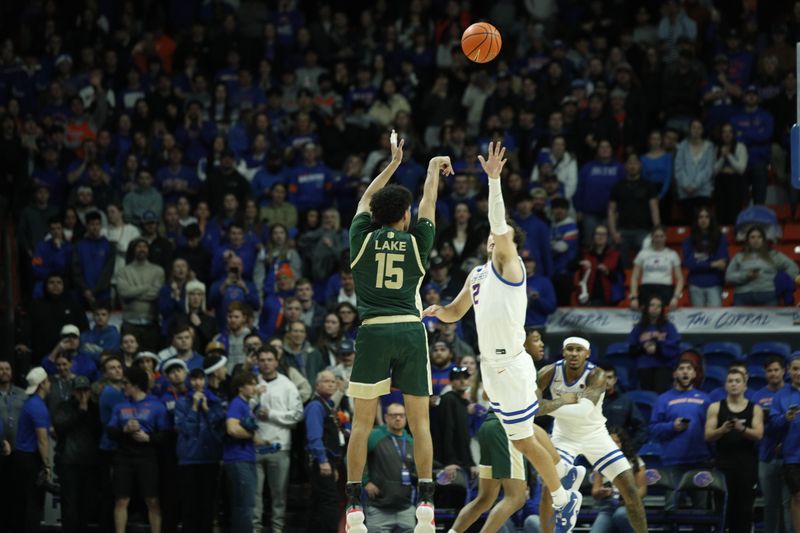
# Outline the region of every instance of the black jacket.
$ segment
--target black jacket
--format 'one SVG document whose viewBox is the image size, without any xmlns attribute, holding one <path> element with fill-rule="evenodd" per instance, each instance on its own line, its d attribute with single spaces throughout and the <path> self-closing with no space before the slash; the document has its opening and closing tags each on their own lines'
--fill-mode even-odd
<svg viewBox="0 0 800 533">
<path fill-rule="evenodd" d="M 436 426 L 431 425 L 433 435 L 434 455 L 435 460 L 443 466 L 455 464 L 465 468 L 474 466 L 470 450 L 469 417 L 467 410 L 468 401 L 459 396 L 456 392 L 451 390 L 442 396 L 439 405 L 435 408 Z"/>
<path fill-rule="evenodd" d="M 603 414 L 606 418 L 607 428 L 618 427 L 625 429 L 631 439 L 634 449 L 637 449 L 645 443 L 647 436 L 648 421 L 645 421 L 641 413 L 633 401 L 624 394 L 616 391 L 612 394 L 606 393 L 603 405 Z"/>
<path fill-rule="evenodd" d="M 32 363 L 37 364 L 43 356 L 49 354 L 60 338 L 60 332 L 62 327 L 67 324 L 74 324 L 82 331 L 89 329 L 88 323 L 85 312 L 78 302 L 65 293 L 58 297 L 46 294 L 44 298 L 32 302 L 27 313 L 21 311 L 17 317 L 17 342 L 27 345 L 32 351 Z"/>
<path fill-rule="evenodd" d="M 98 406 L 93 400 L 89 400 L 86 412 L 80 409 L 78 401 L 74 398 L 70 399 L 62 402 L 53 410 L 52 422 L 56 432 L 57 441 L 56 448 L 56 462 L 60 465 L 95 465 L 98 461 L 97 451 L 102 431 Z"/>
</svg>

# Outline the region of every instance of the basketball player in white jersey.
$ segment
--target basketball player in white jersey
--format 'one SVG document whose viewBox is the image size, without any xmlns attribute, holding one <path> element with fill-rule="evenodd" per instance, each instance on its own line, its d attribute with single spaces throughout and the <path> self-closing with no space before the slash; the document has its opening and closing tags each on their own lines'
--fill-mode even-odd
<svg viewBox="0 0 800 533">
<path fill-rule="evenodd" d="M 563 359 L 540 370 L 538 376 L 540 407 L 538 415 L 550 414 L 554 419 L 554 423 L 551 440 L 562 459 L 572 464 L 579 455 L 583 455 L 592 465 L 596 475 L 601 475 L 611 481 L 618 488 L 626 506 L 630 523 L 636 533 L 647 533 L 646 516 L 630 464 L 608 433 L 602 409 L 606 381 L 603 371 L 588 361 L 590 350 L 590 341 L 580 337 L 570 337 L 564 340 L 562 349 Z M 548 495 L 543 492 L 540 507 L 540 516 L 543 532 L 549 532 L 548 520 L 550 513 Z M 579 401 L 572 405 L 563 406 L 563 398 L 573 399 L 577 396 Z"/>
<path fill-rule="evenodd" d="M 524 266 L 517 247 L 524 239 L 524 235 L 510 226 L 506 219 L 499 176 L 505 163 L 505 149 L 499 144 L 489 143 L 488 159 L 479 156 L 479 160 L 489 179 L 488 215 L 491 233 L 487 242 L 488 262 L 472 270 L 456 300 L 444 307 L 435 304 L 424 311 L 423 316 L 435 316 L 444 322 L 457 322 L 470 308 L 474 306 L 481 360 L 481 370 L 484 388 L 489 398 L 491 407 L 501 421 L 506 434 L 514 447 L 530 461 L 543 479 L 556 511 L 555 528 L 556 533 L 567 533 L 574 527 L 582 498 L 579 492 L 571 489 L 577 471 L 569 468 L 563 460 L 556 467 L 542 439 L 547 440 L 545 432 L 534 434 L 533 418 L 538 409 L 535 367 L 530 355 L 524 350 L 525 336 L 524 323 L 527 305 L 526 279 Z M 562 485 L 562 478 L 569 487 L 569 492 Z"/>
</svg>

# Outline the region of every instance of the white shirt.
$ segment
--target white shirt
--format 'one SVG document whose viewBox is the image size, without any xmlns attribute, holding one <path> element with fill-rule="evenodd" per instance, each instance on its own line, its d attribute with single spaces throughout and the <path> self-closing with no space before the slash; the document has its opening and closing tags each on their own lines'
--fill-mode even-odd
<svg viewBox="0 0 800 533">
<path fill-rule="evenodd" d="M 602 412 L 604 392 L 600 398 L 587 415 L 575 416 L 571 405 L 561 407 L 550 414 L 554 417 L 553 436 L 556 437 L 562 435 L 567 438 L 574 439 L 600 431 L 606 431 L 606 420 Z M 573 382 L 568 382 L 566 377 L 565 360 L 560 360 L 554 364 L 553 374 L 548 389 L 552 397 L 556 398 L 566 393 L 574 393 L 580 396 L 587 386 L 586 381 L 591 371 L 596 365 L 587 361 L 584 371 L 578 379 Z M 585 398 L 580 401 L 590 401 Z"/>
<path fill-rule="evenodd" d="M 642 273 L 641 284 L 672 285 L 674 268 L 680 266 L 680 259 L 677 253 L 673 249 L 666 248 L 660 251 L 656 251 L 652 249 L 642 249 L 637 255 L 633 264 L 640 266 Z"/>
<path fill-rule="evenodd" d="M 280 373 L 271 381 L 266 381 L 260 376 L 258 380 L 258 387 L 265 386 L 267 391 L 259 395 L 251 402 L 255 406 L 259 405 L 269 408 L 268 420 L 262 421 L 256 417 L 258 428 L 256 435 L 260 439 L 273 443 L 281 443 L 281 450 L 289 450 L 291 446 L 291 429 L 303 419 L 303 406 L 297 388 L 289 378 Z"/>
<path fill-rule="evenodd" d="M 486 264 L 476 267 L 470 274 L 469 281 L 472 303 L 474 308 L 477 333 L 482 362 L 493 364 L 502 364 L 524 351 L 525 332 L 524 325 L 528 300 L 525 277 L 518 283 L 512 283 L 500 276 L 490 259 Z M 525 272 L 522 259 L 518 257 L 522 274 Z"/>
</svg>

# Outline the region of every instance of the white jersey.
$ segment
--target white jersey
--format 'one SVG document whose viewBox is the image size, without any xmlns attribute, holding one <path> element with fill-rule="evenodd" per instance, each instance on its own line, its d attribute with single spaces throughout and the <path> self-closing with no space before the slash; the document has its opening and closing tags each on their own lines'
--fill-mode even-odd
<svg viewBox="0 0 800 533">
<path fill-rule="evenodd" d="M 524 265 L 522 259 L 518 257 L 523 278 L 519 283 L 512 283 L 504 279 L 495 268 L 491 260 L 485 264 L 477 267 L 470 273 L 469 282 L 477 330 L 481 361 L 493 365 L 505 363 L 524 351 L 525 333 L 524 326 L 527 308 L 527 295 Z"/>
<path fill-rule="evenodd" d="M 601 394 L 600 399 L 590 412 L 588 417 L 582 417 L 578 418 L 565 413 L 559 413 L 560 409 L 550 413 L 554 417 L 553 436 L 556 437 L 562 435 L 569 438 L 574 439 L 600 431 L 606 432 L 606 420 L 602 411 L 602 406 L 605 392 Z M 583 392 L 586 388 L 586 381 L 590 372 L 596 366 L 592 363 L 587 361 L 584 371 L 578 379 L 573 382 L 567 382 L 565 371 L 565 361 L 561 360 L 555 363 L 551 381 L 547 389 L 553 399 L 566 393 L 574 393 L 581 397 Z"/>
</svg>

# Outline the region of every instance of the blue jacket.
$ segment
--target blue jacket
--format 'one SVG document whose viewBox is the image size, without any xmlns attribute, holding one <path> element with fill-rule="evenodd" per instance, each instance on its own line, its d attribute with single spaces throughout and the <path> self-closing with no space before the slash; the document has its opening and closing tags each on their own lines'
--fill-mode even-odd
<svg viewBox="0 0 800 533">
<path fill-rule="evenodd" d="M 553 273 L 553 261 L 550 240 L 550 227 L 536 215 L 532 214 L 523 219 L 520 215 L 514 214 L 514 219 L 521 229 L 525 231 L 526 237 L 524 248 L 536 260 L 536 271 L 541 274 L 550 277 Z"/>
<path fill-rule="evenodd" d="M 115 250 L 108 240 L 104 236 L 97 239 L 84 238 L 78 241 L 74 248 L 74 266 L 77 266 L 74 273 L 78 287 L 82 289 L 99 290 L 106 289 L 110 281 L 115 259 Z M 106 273 L 105 271 L 110 263 L 110 270 Z"/>
<path fill-rule="evenodd" d="M 790 423 L 786 418 L 786 413 L 790 406 L 796 405 L 800 406 L 800 390 L 788 383 L 774 396 L 771 407 L 768 425 L 769 431 L 773 433 L 779 442 L 782 442 L 784 464 L 800 464 L 800 414 Z"/>
<path fill-rule="evenodd" d="M 257 254 L 257 250 L 249 243 L 245 242 L 238 248 L 234 249 L 231 244 L 227 243 L 217 246 L 213 254 L 210 273 L 210 279 L 218 279 L 226 274 L 224 256 L 225 252 L 231 251 L 242 259 L 243 267 L 243 271 L 240 275 L 245 279 L 252 279 Z"/>
<path fill-rule="evenodd" d="M 186 299 L 185 286 L 181 287 L 180 297 L 177 301 L 172 298 L 172 290 L 169 282 L 166 282 L 159 290 L 158 302 L 161 321 L 161 335 L 166 338 L 169 337 L 169 327 L 172 318 L 176 313 L 185 312 L 186 306 Z"/>
<path fill-rule="evenodd" d="M 80 338 L 81 342 L 80 351 L 90 356 L 95 360 L 99 360 L 100 353 L 105 350 L 115 352 L 119 351 L 121 339 L 119 330 L 113 325 L 108 325 L 104 328 L 99 330 L 96 326 L 89 330 L 82 332 Z"/>
<path fill-rule="evenodd" d="M 694 389 L 687 391 L 680 391 L 673 389 L 659 396 L 651 414 L 650 431 L 651 438 L 662 445 L 662 459 L 665 466 L 697 464 L 708 462 L 711 458 L 711 453 L 704 437 L 704 431 L 707 409 L 710 404 L 708 397 L 704 392 Z M 674 421 L 678 418 L 688 418 L 689 422 L 687 429 L 678 433 L 674 428 Z"/>
<path fill-rule="evenodd" d="M 525 327 L 534 326 L 540 326 L 545 324 L 549 315 L 555 311 L 557 306 L 554 287 L 549 278 L 535 273 L 534 275 L 527 277 L 527 291 L 529 295 L 534 290 L 539 293 L 538 299 L 528 299 L 528 303 L 525 322 Z"/>
<path fill-rule="evenodd" d="M 49 275 L 57 273 L 66 279 L 68 274 L 72 258 L 73 248 L 71 243 L 66 241 L 62 242 L 60 247 L 56 247 L 51 239 L 37 243 L 33 252 L 32 265 L 35 281 L 33 298 L 40 298 L 43 294 L 44 282 Z"/>
<path fill-rule="evenodd" d="M 607 214 L 607 207 L 610 200 L 612 188 L 616 183 L 625 177 L 624 166 L 615 160 L 605 163 L 595 160 L 585 164 L 579 171 L 577 188 L 573 200 L 576 211 L 592 214 L 604 218 Z"/>
<path fill-rule="evenodd" d="M 258 290 L 252 281 L 244 281 L 248 291 L 246 291 L 237 285 L 228 285 L 222 294 L 220 290 L 226 280 L 226 276 L 212 284 L 209 296 L 209 305 L 215 309 L 216 318 L 220 329 L 224 328 L 226 322 L 227 310 L 228 305 L 234 301 L 241 301 L 248 304 L 255 313 L 260 306 Z"/>
<path fill-rule="evenodd" d="M 330 458 L 335 458 L 339 456 L 338 450 L 331 450 L 325 446 L 324 437 L 324 420 L 329 414 L 320 402 L 313 399 L 306 404 L 304 409 L 304 413 L 307 441 L 307 449 L 312 458 L 319 463 L 329 462 Z M 324 399 L 328 404 L 330 409 L 335 409 L 332 401 L 328 399 Z"/>
<path fill-rule="evenodd" d="M 680 336 L 673 323 L 667 322 L 660 327 L 651 324 L 644 329 L 638 322 L 629 334 L 628 341 L 631 355 L 637 357 L 637 368 L 641 369 L 661 367 L 673 367 L 679 351 Z M 657 346 L 655 354 L 647 354 L 643 345 L 648 341 L 655 341 Z"/>
<path fill-rule="evenodd" d="M 701 242 L 701 250 L 694 250 L 691 236 L 684 240 L 682 244 L 683 252 L 683 264 L 688 270 L 688 284 L 700 287 L 721 287 L 724 285 L 725 269 L 720 270 L 710 266 L 712 262 L 722 259 L 729 260 L 727 240 L 724 235 L 720 237 L 716 250 L 710 253 L 710 250 L 703 249 L 708 247 L 708 239 L 704 238 Z"/>
<path fill-rule="evenodd" d="M 188 395 L 178 400 L 175 410 L 174 423 L 177 434 L 177 450 L 178 464 L 182 465 L 193 464 L 218 464 L 222 458 L 226 411 L 219 398 L 206 388 L 203 392 L 206 396 L 209 410 L 207 412 L 201 409 L 196 411 L 192 409 L 193 401 L 192 395 Z"/>
<path fill-rule="evenodd" d="M 773 391 L 767 386 L 763 387 L 754 393 L 750 400 L 761 406 L 764 412 L 764 437 L 758 442 L 759 450 L 759 460 L 766 462 L 773 461 L 776 457 L 776 449 L 781 442 L 781 431 L 774 426 L 770 426 L 769 421 L 773 411 L 772 407 L 774 399 L 778 392 L 787 387 L 784 385 L 781 390 Z"/>
<path fill-rule="evenodd" d="M 313 208 L 318 209 L 332 205 L 328 194 L 331 188 L 331 172 L 323 163 L 318 163 L 312 167 L 301 165 L 290 170 L 288 180 L 288 199 L 301 213 Z"/>
<path fill-rule="evenodd" d="M 170 382 L 162 392 L 159 399 L 164 406 L 167 412 L 167 416 L 169 424 L 168 429 L 174 429 L 175 410 L 179 401 L 189 395 L 188 387 L 185 392 L 181 393 L 176 390 Z"/>
<path fill-rule="evenodd" d="M 762 109 L 758 109 L 752 112 L 744 111 L 732 117 L 731 123 L 737 134 L 737 139 L 746 145 L 748 152 L 748 166 L 765 165 L 771 161 L 770 144 L 774 128 L 774 119 L 770 113 Z"/>
</svg>

